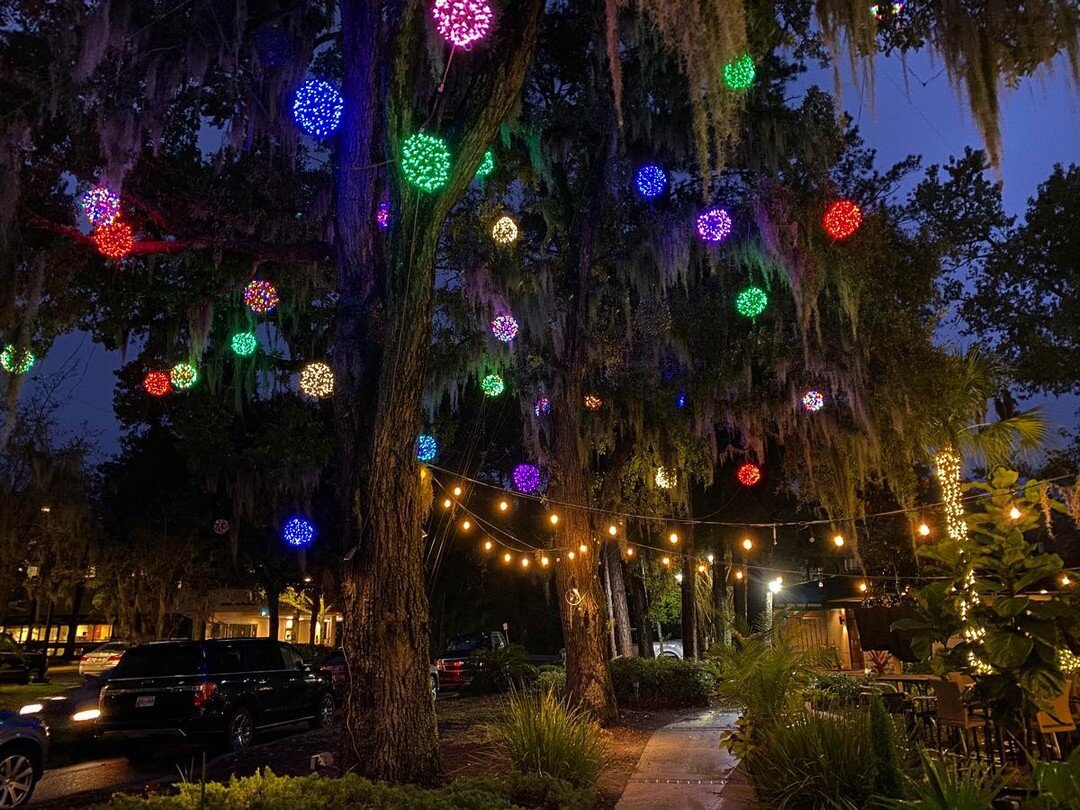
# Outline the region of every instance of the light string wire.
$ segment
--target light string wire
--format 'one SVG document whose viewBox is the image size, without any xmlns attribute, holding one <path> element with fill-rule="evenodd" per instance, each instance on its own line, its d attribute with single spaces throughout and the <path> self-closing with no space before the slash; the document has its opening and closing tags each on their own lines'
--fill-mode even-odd
<svg viewBox="0 0 1080 810">
<path fill-rule="evenodd" d="M 530 493 L 512 492 L 513 497 L 531 500 L 542 504 L 637 520 L 660 522 L 673 525 L 701 525 L 743 528 L 809 527 L 815 525 L 838 525 L 882 517 L 931 511 L 946 506 L 946 501 L 939 501 L 915 507 L 902 508 L 852 517 L 813 519 L 792 521 L 752 522 L 720 521 L 668 516 L 646 515 L 566 502 Z M 507 492 L 502 487 L 434 465 L 429 465 L 431 469 L 453 476 L 458 479 L 500 492 Z M 992 493 L 980 492 L 961 497 L 963 503 L 991 497 Z M 1076 478 L 1076 474 L 1072 473 L 1041 480 L 1040 484 L 1051 484 L 1066 479 Z M 1021 492 L 1027 487 L 1019 485 L 1008 490 L 1013 494 Z"/>
</svg>

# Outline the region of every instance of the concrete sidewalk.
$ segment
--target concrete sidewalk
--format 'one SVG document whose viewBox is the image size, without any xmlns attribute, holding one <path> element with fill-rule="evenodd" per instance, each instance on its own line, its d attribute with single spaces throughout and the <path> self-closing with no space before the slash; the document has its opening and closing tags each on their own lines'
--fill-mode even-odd
<svg viewBox="0 0 1080 810">
<path fill-rule="evenodd" d="M 689 710 L 683 719 L 658 729 L 649 740 L 615 810 L 655 810 L 665 808 L 744 810 L 755 806 L 751 787 L 736 769 L 739 761 L 720 746 L 720 737 L 724 731 L 733 727 L 738 714 L 713 710 Z"/>
</svg>

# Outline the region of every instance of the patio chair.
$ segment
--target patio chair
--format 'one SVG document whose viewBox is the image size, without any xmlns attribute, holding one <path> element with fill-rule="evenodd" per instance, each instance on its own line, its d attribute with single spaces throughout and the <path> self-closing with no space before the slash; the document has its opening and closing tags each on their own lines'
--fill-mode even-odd
<svg viewBox="0 0 1080 810">
<path fill-rule="evenodd" d="M 969 753 L 968 738 L 970 733 L 977 761 L 981 759 L 977 731 L 981 729 L 986 730 L 987 720 L 973 715 L 962 699 L 962 687 L 954 678 L 931 682 L 936 699 L 934 721 L 937 728 L 940 750 L 940 731 L 942 727 L 954 730 L 958 735 L 965 755 Z"/>
<path fill-rule="evenodd" d="M 1061 750 L 1058 738 L 1058 733 L 1068 733 L 1076 730 L 1077 726 L 1071 713 L 1070 704 L 1073 682 L 1071 678 L 1065 680 L 1062 691 L 1050 701 L 1049 710 L 1037 712 L 1036 721 L 1040 735 L 1050 740 L 1051 748 L 1056 758 L 1061 759 Z"/>
</svg>

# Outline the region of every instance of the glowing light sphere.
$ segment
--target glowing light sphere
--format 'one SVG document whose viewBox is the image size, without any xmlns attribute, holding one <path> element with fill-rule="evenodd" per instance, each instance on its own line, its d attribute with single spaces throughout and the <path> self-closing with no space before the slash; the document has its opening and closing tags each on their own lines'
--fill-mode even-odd
<svg viewBox="0 0 1080 810">
<path fill-rule="evenodd" d="M 378 228 L 385 231 L 389 227 L 391 216 L 391 211 L 389 202 L 384 202 L 379 205 L 376 215 L 376 220 Z"/>
<path fill-rule="evenodd" d="M 344 107 L 344 100 L 340 92 L 331 84 L 321 79 L 309 79 L 300 84 L 294 93 L 292 109 L 293 118 L 303 132 L 315 138 L 326 138 L 333 134 L 340 125 Z"/>
<path fill-rule="evenodd" d="M 240 332 L 233 335 L 231 339 L 231 347 L 233 352 L 238 356 L 245 357 L 252 355 L 256 350 L 258 346 L 258 340 L 254 333 L 250 332 Z"/>
<path fill-rule="evenodd" d="M 536 466 L 529 464 L 519 464 L 514 468 L 512 476 L 515 488 L 524 493 L 530 493 L 535 491 L 541 486 L 541 475 L 540 471 Z"/>
<path fill-rule="evenodd" d="M 858 205 L 849 200 L 839 200 L 829 206 L 822 218 L 822 226 L 830 238 L 837 241 L 843 240 L 854 234 L 860 226 L 862 221 L 862 212 Z"/>
<path fill-rule="evenodd" d="M 489 374 L 482 379 L 481 384 L 481 388 L 485 396 L 491 397 L 495 397 L 501 394 L 505 389 L 505 384 L 502 378 L 496 374 Z"/>
<path fill-rule="evenodd" d="M 688 400 L 688 394 L 684 391 L 680 391 L 676 396 L 675 402 L 677 409 L 683 409 L 686 407 Z"/>
<path fill-rule="evenodd" d="M 150 395 L 156 397 L 162 397 L 168 395 L 172 390 L 171 378 L 170 373 L 162 370 L 154 370 L 145 375 L 143 383 L 144 390 Z"/>
<path fill-rule="evenodd" d="M 170 380 L 173 387 L 179 390 L 186 390 L 194 386 L 198 378 L 198 374 L 196 369 L 193 365 L 186 363 L 179 363 L 174 365 L 170 372 Z"/>
<path fill-rule="evenodd" d="M 18 349 L 14 344 L 6 344 L 0 354 L 0 366 L 7 372 L 13 375 L 29 373 L 36 361 L 36 356 L 28 349 Z"/>
<path fill-rule="evenodd" d="M 552 408 L 552 404 L 548 398 L 544 397 L 541 397 L 535 401 L 533 411 L 536 418 L 542 418 L 548 416 L 551 412 Z"/>
<path fill-rule="evenodd" d="M 494 156 L 493 150 L 489 149 L 485 152 L 475 174 L 475 178 L 482 180 L 487 178 L 493 171 L 495 167 Z"/>
<path fill-rule="evenodd" d="M 517 336 L 519 329 L 516 319 L 511 314 L 504 314 L 495 317 L 491 323 L 491 331 L 494 337 L 498 340 L 505 343 L 509 343 Z"/>
<path fill-rule="evenodd" d="M 401 170 L 406 180 L 412 185 L 425 192 L 432 193 L 442 188 L 448 182 L 451 165 L 451 156 L 445 141 L 440 137 L 421 132 L 410 136 L 402 143 L 401 158 Z"/>
<path fill-rule="evenodd" d="M 821 410 L 824 406 L 824 396 L 818 390 L 808 390 L 802 397 L 802 404 L 805 411 L 813 413 Z"/>
<path fill-rule="evenodd" d="M 656 486 L 662 489 L 669 489 L 675 486 L 677 482 L 677 475 L 675 471 L 661 466 L 656 469 L 655 480 Z"/>
<path fill-rule="evenodd" d="M 434 436 L 425 434 L 419 434 L 417 441 L 417 459 L 422 462 L 429 462 L 435 459 L 438 451 L 438 442 Z"/>
<path fill-rule="evenodd" d="M 641 196 L 650 199 L 662 194 L 667 184 L 667 176 L 661 167 L 655 164 L 646 164 L 639 168 L 636 174 L 635 182 L 637 189 Z"/>
<path fill-rule="evenodd" d="M 135 244 L 133 230 L 129 224 L 121 220 L 117 219 L 108 224 L 97 227 L 93 232 L 92 237 L 95 246 L 100 253 L 107 258 L 117 260 L 121 259 L 130 254 Z"/>
<path fill-rule="evenodd" d="M 274 26 L 263 26 L 257 31 L 255 39 L 255 47 L 261 63 L 267 67 L 277 67 L 283 64 L 291 58 L 293 52 L 291 39 L 284 29 Z"/>
<path fill-rule="evenodd" d="M 214 532 L 219 535 L 223 535 L 228 532 L 230 525 L 228 521 L 224 519 L 216 519 L 213 525 Z"/>
<path fill-rule="evenodd" d="M 493 16 L 491 7 L 483 0 L 435 0 L 430 10 L 439 36 L 456 47 L 466 47 L 482 39 L 489 33 Z"/>
<path fill-rule="evenodd" d="M 768 301 L 767 294 L 761 288 L 754 286 L 749 286 L 738 293 L 735 303 L 737 312 L 744 317 L 755 318 L 766 309 Z"/>
<path fill-rule="evenodd" d="M 244 288 L 243 297 L 244 304 L 255 314 L 266 314 L 273 311 L 281 301 L 275 286 L 269 281 L 256 279 L 248 283 Z"/>
<path fill-rule="evenodd" d="M 97 185 L 86 192 L 80 197 L 79 202 L 85 216 L 92 226 L 97 227 L 108 225 L 115 221 L 120 214 L 121 208 L 119 196 L 104 185 Z"/>
<path fill-rule="evenodd" d="M 709 244 L 719 244 L 726 240 L 731 233 L 732 221 L 728 212 L 723 207 L 713 207 L 702 212 L 697 216 L 695 225 L 698 238 Z"/>
<path fill-rule="evenodd" d="M 746 463 L 739 467 L 736 474 L 737 479 L 740 484 L 747 487 L 751 487 L 755 485 L 760 481 L 762 476 L 760 467 L 752 463 Z"/>
<path fill-rule="evenodd" d="M 518 239 L 519 233 L 518 227 L 512 218 L 508 216 L 504 216 L 497 220 L 492 229 L 492 238 L 497 244 L 504 245 L 508 245 L 513 243 Z"/>
<path fill-rule="evenodd" d="M 307 364 L 301 370 L 298 383 L 300 392 L 309 397 L 317 399 L 330 397 L 334 391 L 334 375 L 330 366 L 326 362 L 316 361 Z"/>
<path fill-rule="evenodd" d="M 584 407 L 588 410 L 596 411 L 602 406 L 602 399 L 598 396 L 594 394 L 587 394 L 584 398 Z"/>
<path fill-rule="evenodd" d="M 739 91 L 749 88 L 754 82 L 756 75 L 756 68 L 752 57 L 748 54 L 744 54 L 726 63 L 723 68 L 723 82 L 730 90 Z"/>
<path fill-rule="evenodd" d="M 316 534 L 316 529 L 310 521 L 300 516 L 293 516 L 283 526 L 281 532 L 282 539 L 289 545 L 297 548 L 309 546 L 314 541 Z"/>
</svg>

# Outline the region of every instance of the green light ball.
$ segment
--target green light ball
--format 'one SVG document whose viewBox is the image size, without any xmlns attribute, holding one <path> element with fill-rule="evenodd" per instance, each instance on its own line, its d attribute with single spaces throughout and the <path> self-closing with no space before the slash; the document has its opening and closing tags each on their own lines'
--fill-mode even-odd
<svg viewBox="0 0 1080 810">
<path fill-rule="evenodd" d="M 448 181 L 451 167 L 451 158 L 449 150 L 444 140 L 436 136 L 421 132 L 410 136 L 402 143 L 401 158 L 401 169 L 406 180 L 412 185 L 428 193 L 433 193 L 444 187 Z"/>
<path fill-rule="evenodd" d="M 496 397 L 502 393 L 505 389 L 505 384 L 501 377 L 495 374 L 489 374 L 482 379 L 481 384 L 481 388 L 485 396 L 492 397 Z"/>
<path fill-rule="evenodd" d="M 754 286 L 750 286 L 741 291 L 736 298 L 735 305 L 738 313 L 744 317 L 751 318 L 755 318 L 765 310 L 768 302 L 767 294 L 761 288 Z"/>
<path fill-rule="evenodd" d="M 198 375 L 196 368 L 192 365 L 187 363 L 178 363 L 170 370 L 170 379 L 173 387 L 179 390 L 185 390 L 190 388 L 195 385 Z"/>
<path fill-rule="evenodd" d="M 15 375 L 28 373 L 36 362 L 36 358 L 32 351 L 25 349 L 21 350 L 12 344 L 6 344 L 0 354 L 0 366 L 9 373 Z"/>
<path fill-rule="evenodd" d="M 726 63 L 723 68 L 723 81 L 730 90 L 736 91 L 745 90 L 753 84 L 756 74 L 756 69 L 752 58 L 748 53 Z"/>
<path fill-rule="evenodd" d="M 232 336 L 231 341 L 231 347 L 233 352 L 237 355 L 243 357 L 247 357 L 253 354 L 256 350 L 258 346 L 258 341 L 254 333 L 250 332 L 239 332 Z"/>
<path fill-rule="evenodd" d="M 485 152 L 474 178 L 482 180 L 489 176 L 495 167 L 493 150 L 489 149 Z"/>
</svg>

